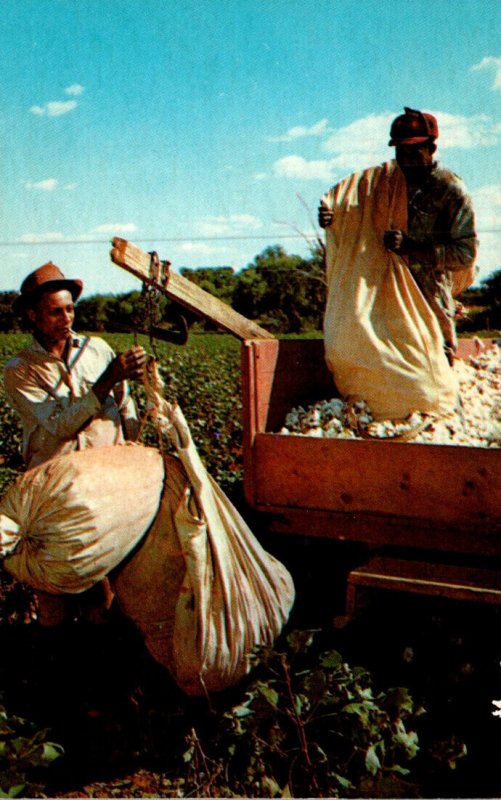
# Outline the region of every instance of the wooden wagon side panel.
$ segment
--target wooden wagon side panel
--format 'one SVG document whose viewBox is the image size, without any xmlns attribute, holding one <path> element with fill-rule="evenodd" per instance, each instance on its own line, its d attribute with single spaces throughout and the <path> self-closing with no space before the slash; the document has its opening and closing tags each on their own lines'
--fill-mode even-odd
<svg viewBox="0 0 501 800">
<path fill-rule="evenodd" d="M 256 434 L 253 459 L 259 467 L 254 476 L 256 497 L 260 505 L 281 505 L 286 507 L 351 512 L 368 512 L 408 518 L 427 519 L 452 525 L 466 522 L 473 528 L 499 518 L 501 490 L 500 450 L 421 444 L 409 444 L 373 441 L 313 439 L 306 437 Z"/>
<path fill-rule="evenodd" d="M 388 542 L 468 552 L 501 553 L 501 452 L 495 449 L 379 441 L 320 439 L 278 434 L 287 413 L 292 407 L 335 395 L 335 386 L 323 360 L 323 342 L 319 340 L 246 342 L 243 355 L 245 430 L 244 462 L 245 472 L 244 483 L 248 502 L 258 511 L 268 512 L 272 529 L 353 539 L 380 544 Z M 459 353 L 464 357 L 477 352 L 476 342 L 461 340 Z"/>
</svg>

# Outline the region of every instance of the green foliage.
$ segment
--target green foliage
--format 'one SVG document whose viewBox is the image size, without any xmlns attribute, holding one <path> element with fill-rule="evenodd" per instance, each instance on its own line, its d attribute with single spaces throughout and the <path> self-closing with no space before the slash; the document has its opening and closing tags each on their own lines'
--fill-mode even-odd
<svg viewBox="0 0 501 800">
<path fill-rule="evenodd" d="M 465 308 L 465 316 L 457 321 L 457 330 L 471 333 L 486 332 L 487 336 L 495 336 L 500 334 L 501 330 L 501 268 L 481 281 L 480 285 L 472 287 L 463 292 L 460 298 Z"/>
<path fill-rule="evenodd" d="M 6 490 L 19 474 L 18 470 L 6 467 L 0 467 L 0 497 Z"/>
<path fill-rule="evenodd" d="M 12 470 L 17 469 L 21 466 L 21 455 L 22 429 L 17 417 L 6 401 L 3 389 L 3 384 L 0 380 L 0 495 L 12 478 Z M 24 348 L 31 339 L 30 335 L 23 333 L 8 334 L 0 332 L 0 368 L 2 372 L 6 362 Z"/>
<path fill-rule="evenodd" d="M 296 255 L 288 255 L 282 247 L 276 245 L 267 248 L 245 269 L 239 275 L 239 280 L 234 292 L 233 301 L 234 308 L 248 318 L 260 320 L 263 325 L 273 331 L 285 333 L 298 333 L 304 330 L 321 328 L 325 303 L 325 288 L 323 254 L 314 250 L 310 259 L 304 259 Z"/>
<path fill-rule="evenodd" d="M 165 381 L 168 399 L 175 400 L 180 404 L 191 427 L 193 437 L 210 474 L 227 489 L 242 478 L 242 443 L 240 353 L 240 343 L 231 336 L 208 334 L 191 334 L 186 347 L 154 342 L 152 347 L 147 337 L 141 336 L 135 338 L 150 352 L 154 352 L 159 362 L 162 376 Z M 21 467 L 20 457 L 22 433 L 17 417 L 7 404 L 0 388 L 0 456 L 3 468 L 0 472 L 0 490 L 11 481 L 14 469 Z M 0 368 L 29 341 L 29 336 L 17 334 L 0 334 Z M 102 334 L 117 353 L 126 349 L 134 343 L 133 334 Z M 132 390 L 141 413 L 145 410 L 145 396 L 141 386 L 133 383 Z M 143 440 L 146 444 L 157 445 L 156 433 L 148 426 Z"/>
<path fill-rule="evenodd" d="M 0 331 L 5 332 L 18 330 L 19 326 L 18 320 L 12 309 L 12 304 L 18 292 L 11 291 L 9 292 L 0 292 Z"/>
<path fill-rule="evenodd" d="M 230 267 L 202 267 L 197 269 L 183 268 L 179 271 L 186 278 L 233 307 L 249 319 L 256 320 L 273 331 L 284 333 L 297 333 L 307 330 L 320 330 L 325 300 L 325 288 L 323 255 L 319 248 L 313 248 L 311 257 L 307 258 L 288 254 L 281 246 L 275 245 L 266 248 L 244 269 L 237 273 Z M 144 296 L 139 290 L 120 295 L 100 294 L 81 299 L 76 306 L 76 329 L 103 332 L 103 331 L 140 330 L 145 323 Z M 0 305 L 2 320 L 0 330 L 13 331 L 17 329 L 18 323 L 10 308 L 16 292 L 0 293 Z M 177 309 L 176 304 L 161 296 L 158 300 L 158 322 L 170 319 Z M 205 328 L 204 320 L 196 322 L 196 329 Z"/>
<path fill-rule="evenodd" d="M 167 399 L 178 402 L 182 409 L 190 426 L 194 441 L 209 472 L 227 490 L 242 478 L 242 416 L 240 357 L 240 343 L 230 335 L 192 334 L 185 348 L 163 343 L 154 343 L 154 353 L 159 363 L 161 375 L 165 383 Z M 110 334 L 103 336 L 117 352 L 131 345 L 131 335 Z M 142 416 L 145 409 L 145 396 L 142 386 L 133 383 L 132 390 Z M 143 438 L 144 442 L 153 446 L 158 444 L 157 436 L 151 426 L 147 426 Z M 139 337 L 138 341 L 148 350 L 153 351 L 146 337 Z"/>
<path fill-rule="evenodd" d="M 18 417 L 7 403 L 2 387 L 0 387 L 0 493 L 10 481 L 10 471 L 21 466 L 21 458 L 22 430 Z"/>
<path fill-rule="evenodd" d="M 0 702 L 0 797 L 9 798 L 35 796 L 43 789 L 43 785 L 37 779 L 37 774 L 41 768 L 46 768 L 56 759 L 62 755 L 63 751 L 60 745 L 47 740 L 48 731 L 46 729 L 38 730 L 35 724 L 18 716 L 8 713 L 3 704 Z"/>
<path fill-rule="evenodd" d="M 409 792 L 416 789 L 405 778 L 409 773 L 409 764 L 419 751 L 415 722 L 423 709 L 416 710 L 406 688 L 397 688 L 375 693 L 370 674 L 363 668 L 349 666 L 336 650 L 313 653 L 314 631 L 293 631 L 288 637 L 284 649 L 263 648 L 256 654 L 260 661 L 255 680 L 248 687 L 244 699 L 221 716 L 218 730 L 206 743 L 192 730 L 184 758 L 187 765 L 188 788 L 196 795 L 219 796 L 226 792 L 241 796 L 272 797 L 294 796 L 339 797 L 381 796 L 385 792 L 391 792 L 391 796 L 410 796 Z"/>
<path fill-rule="evenodd" d="M 16 580 L 0 566 L 0 625 L 8 624 L 21 626 L 29 623 L 37 618 L 37 608 L 35 595 L 31 587 Z"/>
<path fill-rule="evenodd" d="M 223 301 L 231 305 L 233 301 L 233 295 L 239 279 L 232 267 L 202 267 L 197 269 L 185 268 L 180 269 L 180 274 L 184 277 L 195 283 L 202 289 L 219 298 Z"/>
<path fill-rule="evenodd" d="M 180 268 L 181 275 L 233 307 L 245 316 L 278 333 L 297 333 L 321 329 L 325 302 L 325 274 L 323 246 L 318 242 L 310 244 L 311 255 L 306 258 L 287 253 L 280 245 L 267 246 L 248 266 L 237 273 L 230 266 L 190 268 Z M 111 294 L 95 295 L 81 299 L 77 306 L 77 329 L 96 331 L 140 330 L 146 321 L 144 294 L 140 290 L 118 295 Z M 479 327 L 494 330 L 501 328 L 501 270 L 497 270 L 478 285 L 465 291 L 461 297 L 469 314 L 458 322 L 458 329 L 474 333 Z M 19 323 L 12 311 L 12 303 L 16 292 L 2 292 L 0 296 L 0 331 L 18 331 Z M 158 299 L 158 322 L 169 321 L 178 308 L 164 296 Z M 210 322 L 196 321 L 195 330 L 213 329 Z M 188 314 L 189 322 L 193 322 L 192 314 Z"/>
</svg>

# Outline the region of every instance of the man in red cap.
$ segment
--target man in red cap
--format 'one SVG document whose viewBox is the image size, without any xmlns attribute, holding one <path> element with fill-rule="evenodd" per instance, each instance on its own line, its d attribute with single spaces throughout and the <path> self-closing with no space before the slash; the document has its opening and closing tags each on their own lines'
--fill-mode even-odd
<svg viewBox="0 0 501 800">
<path fill-rule="evenodd" d="M 142 347 L 136 346 L 117 356 L 103 339 L 76 335 L 72 329 L 75 314 L 74 305 L 84 287 L 79 279 L 67 279 L 56 265 L 49 261 L 26 277 L 13 309 L 23 317 L 33 334 L 32 342 L 4 367 L 4 384 L 6 397 L 21 419 L 23 430 L 23 457 L 28 468 L 73 450 L 123 444 L 126 439 L 136 439 L 139 429 L 137 414 L 126 380 L 141 380 L 147 356 Z M 40 606 L 42 621 L 52 625 L 64 616 L 64 604 L 47 596 Z"/>
<path fill-rule="evenodd" d="M 444 338 L 444 348 L 451 364 L 457 345 L 455 326 L 456 304 L 453 298 L 473 282 L 475 274 L 476 238 L 473 211 L 471 201 L 460 178 L 452 172 L 439 166 L 434 159 L 439 132 L 436 118 L 431 114 L 406 107 L 403 114 L 395 118 L 391 126 L 389 146 L 395 146 L 395 159 L 404 176 L 407 190 L 408 224 L 406 230 L 390 228 L 384 234 L 383 240 L 387 249 L 404 257 L 421 291 L 436 317 Z M 324 229 L 332 223 L 334 213 L 322 203 L 319 209 L 319 223 Z"/>
</svg>

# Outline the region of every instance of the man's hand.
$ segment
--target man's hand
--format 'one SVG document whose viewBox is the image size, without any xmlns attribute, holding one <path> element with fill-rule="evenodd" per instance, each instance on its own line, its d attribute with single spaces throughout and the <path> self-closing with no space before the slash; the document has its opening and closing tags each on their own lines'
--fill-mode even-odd
<svg viewBox="0 0 501 800">
<path fill-rule="evenodd" d="M 387 249 L 400 255 L 407 255 L 433 267 L 436 263 L 435 250 L 433 244 L 430 242 L 417 241 L 411 238 L 400 229 L 392 229 L 385 232 L 383 236 L 383 241 L 384 245 Z"/>
<path fill-rule="evenodd" d="M 318 220 L 320 227 L 325 228 L 329 227 L 332 223 L 334 214 L 331 209 L 329 209 L 325 202 L 326 201 L 321 201 L 318 210 Z"/>
<path fill-rule="evenodd" d="M 146 351 L 140 346 L 137 345 L 118 355 L 110 365 L 112 376 L 116 378 L 115 383 L 125 380 L 143 380 L 144 368 L 148 359 Z"/>
<path fill-rule="evenodd" d="M 144 369 L 148 359 L 148 355 L 142 347 L 137 345 L 122 353 L 117 355 L 98 379 L 93 386 L 93 392 L 102 404 L 106 398 L 116 384 L 126 380 L 142 380 L 144 375 Z"/>
<path fill-rule="evenodd" d="M 392 229 L 386 231 L 383 236 L 383 242 L 386 249 L 400 254 L 404 254 L 407 252 L 406 247 L 406 240 L 407 238 L 403 231 L 399 229 Z"/>
</svg>

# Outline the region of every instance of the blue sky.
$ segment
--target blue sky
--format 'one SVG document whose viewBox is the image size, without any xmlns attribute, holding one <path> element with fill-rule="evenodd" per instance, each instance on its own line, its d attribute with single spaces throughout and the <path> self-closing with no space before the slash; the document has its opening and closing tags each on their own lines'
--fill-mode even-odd
<svg viewBox="0 0 501 800">
<path fill-rule="evenodd" d="M 494 0 L 231 0 L 2 0 L 0 98 L 2 207 L 0 241 L 2 260 L 0 290 L 17 289 L 26 274 L 50 258 L 69 276 L 83 278 L 86 294 L 139 288 L 139 281 L 110 263 L 109 239 L 117 234 L 171 261 L 175 267 L 230 265 L 240 270 L 269 244 L 280 243 L 290 252 L 305 254 L 319 197 L 338 180 L 354 170 L 391 158 L 387 134 L 391 120 L 407 105 L 436 113 L 440 127 L 438 159 L 463 177 L 475 203 L 480 244 L 480 278 L 501 266 L 501 9 Z"/>
</svg>

